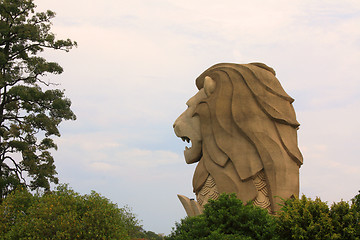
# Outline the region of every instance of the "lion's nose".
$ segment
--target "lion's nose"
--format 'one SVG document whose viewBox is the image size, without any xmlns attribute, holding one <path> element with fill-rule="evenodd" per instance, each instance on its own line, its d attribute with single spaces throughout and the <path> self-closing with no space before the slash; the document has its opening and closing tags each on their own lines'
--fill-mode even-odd
<svg viewBox="0 0 360 240">
<path fill-rule="evenodd" d="M 180 135 L 179 136 L 180 131 L 179 127 L 176 123 L 176 121 L 173 125 L 173 127 L 175 135 L 179 137 Z"/>
<path fill-rule="evenodd" d="M 177 134 L 178 129 L 178 125 L 175 123 L 174 122 L 173 127 L 175 134 Z"/>
</svg>

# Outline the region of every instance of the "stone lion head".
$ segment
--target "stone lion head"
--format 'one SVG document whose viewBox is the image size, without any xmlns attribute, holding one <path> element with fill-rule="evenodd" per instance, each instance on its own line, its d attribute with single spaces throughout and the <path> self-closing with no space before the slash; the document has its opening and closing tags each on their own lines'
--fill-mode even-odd
<svg viewBox="0 0 360 240">
<path fill-rule="evenodd" d="M 174 130 L 177 136 L 190 143 L 192 147 L 186 147 L 184 152 L 185 160 L 189 164 L 198 162 L 193 179 L 193 189 L 199 201 L 206 203 L 208 198 L 216 198 L 216 193 L 226 192 L 230 193 L 235 192 L 240 199 L 246 202 L 250 200 L 257 200 L 265 196 L 269 201 L 268 208 L 270 212 L 277 211 L 280 198 L 274 198 L 275 195 L 285 199 L 299 194 L 299 168 L 304 162 L 297 143 L 297 130 L 299 126 L 292 103 L 294 100 L 285 92 L 277 78 L 274 70 L 262 63 L 239 64 L 221 63 L 211 67 L 201 74 L 196 80 L 196 85 L 199 90 L 187 103 L 188 107 L 178 118 L 174 124 Z M 202 200 L 200 194 L 208 184 L 209 178 L 215 183 L 215 193 Z M 257 182 L 256 177 L 261 175 L 264 182 Z"/>
</svg>

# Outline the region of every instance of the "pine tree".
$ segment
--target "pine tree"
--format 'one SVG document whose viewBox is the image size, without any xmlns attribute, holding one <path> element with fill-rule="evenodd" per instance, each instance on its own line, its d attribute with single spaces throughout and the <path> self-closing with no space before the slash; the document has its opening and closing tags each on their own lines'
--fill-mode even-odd
<svg viewBox="0 0 360 240">
<path fill-rule="evenodd" d="M 35 12 L 36 6 L 32 0 L 0 0 L 0 201 L 19 184 L 24 185 L 32 189 L 42 188 L 46 190 L 50 189 L 50 182 L 58 183 L 53 157 L 50 152 L 51 149 L 58 149 L 51 136 L 60 136 L 58 125 L 64 120 L 75 120 L 75 116 L 70 107 L 72 102 L 64 96 L 64 90 L 52 89 L 56 84 L 49 83 L 42 80 L 46 74 L 60 74 L 64 71 L 61 66 L 54 62 L 49 62 L 38 54 L 46 49 L 68 51 L 77 44 L 70 40 L 56 40 L 54 35 L 51 31 L 51 20 L 56 14 L 49 10 L 45 12 Z"/>
</svg>

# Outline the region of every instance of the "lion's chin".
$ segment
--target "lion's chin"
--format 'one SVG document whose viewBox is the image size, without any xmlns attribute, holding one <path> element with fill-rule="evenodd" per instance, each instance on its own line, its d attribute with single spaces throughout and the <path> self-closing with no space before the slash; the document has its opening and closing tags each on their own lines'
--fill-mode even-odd
<svg viewBox="0 0 360 240">
<path fill-rule="evenodd" d="M 184 152 L 185 162 L 189 164 L 194 163 L 199 161 L 202 155 L 202 152 L 201 141 L 191 141 L 192 145 L 190 148 L 186 147 L 185 148 Z"/>
</svg>

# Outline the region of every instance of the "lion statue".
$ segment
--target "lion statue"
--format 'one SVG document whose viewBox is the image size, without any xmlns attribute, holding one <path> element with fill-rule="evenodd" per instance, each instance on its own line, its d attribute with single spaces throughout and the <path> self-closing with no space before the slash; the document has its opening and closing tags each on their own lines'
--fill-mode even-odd
<svg viewBox="0 0 360 240">
<path fill-rule="evenodd" d="M 174 124 L 175 134 L 184 141 L 191 142 L 191 147 L 186 147 L 184 153 L 186 163 L 190 164 L 198 162 L 193 177 L 193 189 L 197 201 L 178 195 L 189 216 L 200 214 L 204 205 L 210 199 L 217 199 L 221 193 L 236 193 L 237 197 L 244 202 L 252 201 L 254 205 L 267 209 L 269 213 L 275 213 L 280 207 L 281 198 L 285 199 L 299 195 L 299 169 L 303 162 L 303 157 L 299 150 L 297 140 L 297 131 L 299 127 L 292 104 L 294 100 L 285 92 L 277 78 L 274 70 L 263 63 L 237 64 L 229 63 L 220 63 L 209 68 L 196 79 L 196 85 L 199 91 L 191 98 L 186 103 L 188 107 L 177 119 Z"/>
</svg>

